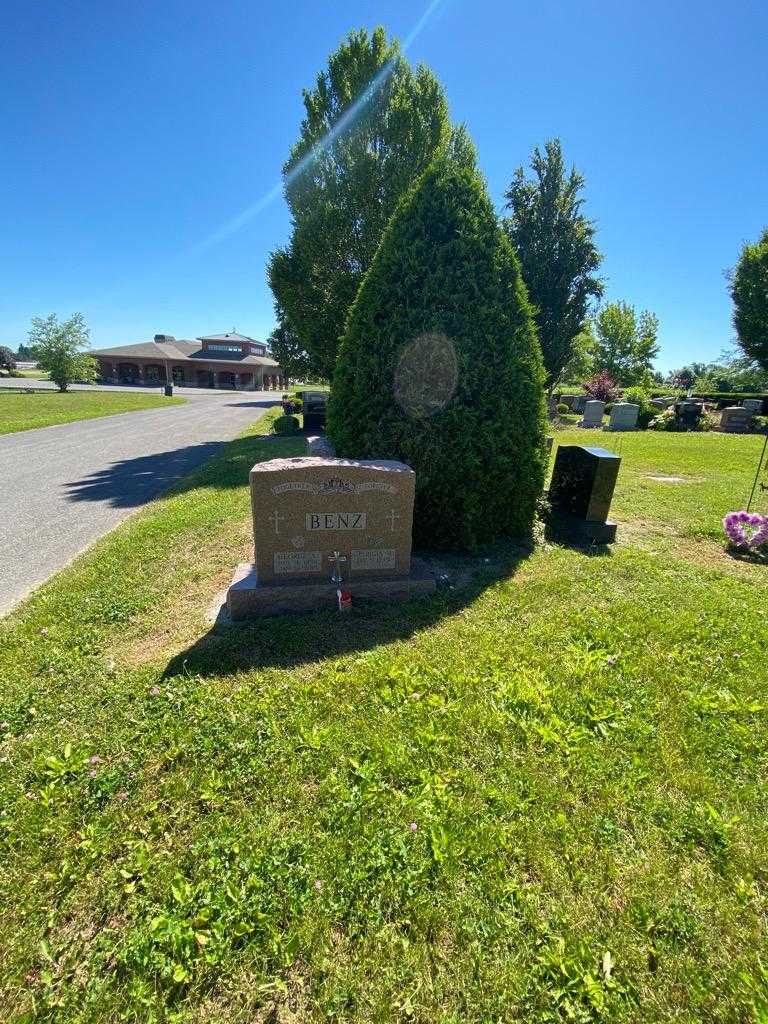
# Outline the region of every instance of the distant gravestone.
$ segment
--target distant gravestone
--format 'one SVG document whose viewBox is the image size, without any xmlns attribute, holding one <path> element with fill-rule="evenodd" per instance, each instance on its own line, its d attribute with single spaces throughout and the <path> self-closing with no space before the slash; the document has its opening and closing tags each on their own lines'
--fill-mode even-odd
<svg viewBox="0 0 768 1024">
<path fill-rule="evenodd" d="M 584 411 L 587 400 L 587 396 L 583 395 L 577 395 L 579 396 L 574 396 L 571 408 L 574 413 L 583 413 Z"/>
<path fill-rule="evenodd" d="M 651 400 L 650 404 L 656 408 L 661 411 L 667 408 L 667 400 L 662 398 L 655 398 Z"/>
<path fill-rule="evenodd" d="M 233 620 L 337 605 L 337 590 L 349 591 L 353 596 L 375 599 L 401 599 L 436 589 L 432 575 L 420 564 L 411 560 L 411 537 L 416 474 L 406 464 L 390 461 L 355 461 L 330 458 L 304 457 L 272 460 L 254 465 L 250 475 L 255 555 L 253 563 L 239 566 L 227 595 L 227 607 Z"/>
<path fill-rule="evenodd" d="M 328 392 L 322 391 L 305 391 L 301 392 L 302 402 L 303 424 L 305 430 L 321 430 L 325 429 Z"/>
<path fill-rule="evenodd" d="M 579 421 L 577 425 L 584 428 L 598 428 L 602 427 L 605 406 L 604 402 L 597 400 L 590 400 L 585 403 L 582 420 Z"/>
<path fill-rule="evenodd" d="M 763 399 L 744 399 L 743 404 L 743 408 L 747 410 L 753 417 L 761 414 L 763 406 Z"/>
<path fill-rule="evenodd" d="M 554 510 L 559 513 L 561 525 L 583 538 L 599 543 L 611 543 L 616 537 L 616 523 L 608 521 L 608 516 L 620 465 L 620 457 L 602 448 L 573 445 L 560 445 L 557 450 L 549 492 L 549 500 Z"/>
<path fill-rule="evenodd" d="M 730 433 L 744 433 L 748 432 L 752 417 L 748 410 L 740 406 L 734 406 L 722 409 L 720 428 L 723 432 Z"/>
<path fill-rule="evenodd" d="M 702 401 L 689 399 L 676 404 L 676 410 L 679 421 L 688 429 L 696 429 L 701 418 L 704 413 L 704 406 Z"/>
<path fill-rule="evenodd" d="M 615 403 L 611 411 L 609 424 L 604 428 L 609 431 L 632 431 L 637 429 L 640 406 L 632 403 Z"/>
</svg>

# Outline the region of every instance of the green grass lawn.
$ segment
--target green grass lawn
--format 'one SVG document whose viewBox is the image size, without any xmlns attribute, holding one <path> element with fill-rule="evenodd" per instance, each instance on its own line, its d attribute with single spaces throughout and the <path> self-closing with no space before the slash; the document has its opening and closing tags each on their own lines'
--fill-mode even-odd
<svg viewBox="0 0 768 1024">
<path fill-rule="evenodd" d="M 624 466 L 615 507 L 625 539 L 606 554 L 553 546 L 493 548 L 475 562 L 472 582 L 404 606 L 356 607 L 348 617 L 326 613 L 211 629 L 204 612 L 249 549 L 247 470 L 255 460 L 301 453 L 301 439 L 261 439 L 274 413 L 163 497 L 114 531 L 5 620 L 0 635 L 0 703 L 2 707 L 0 997 L 4 1020 L 32 1022 L 444 1022 L 766 1022 L 768 1011 L 766 920 L 768 912 L 768 683 L 765 658 L 768 568 L 727 560 L 713 534 L 723 503 L 739 507 L 755 453 L 754 438 L 636 434 L 620 438 Z M 698 540 L 677 550 L 654 550 L 642 533 L 669 521 L 683 540 L 689 510 Z M 684 475 L 716 475 L 694 500 L 646 481 L 647 473 Z"/>
<path fill-rule="evenodd" d="M 9 433 L 86 419 L 108 416 L 119 413 L 149 409 L 184 403 L 184 398 L 167 398 L 154 395 L 88 391 L 15 393 L 7 394 L 0 390 L 0 434 Z"/>
</svg>

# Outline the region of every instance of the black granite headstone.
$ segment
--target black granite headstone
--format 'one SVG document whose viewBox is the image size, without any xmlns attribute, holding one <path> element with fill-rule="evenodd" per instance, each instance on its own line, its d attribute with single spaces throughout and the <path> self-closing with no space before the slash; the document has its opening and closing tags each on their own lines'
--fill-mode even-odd
<svg viewBox="0 0 768 1024">
<path fill-rule="evenodd" d="M 323 391 L 302 391 L 303 409 L 303 424 L 305 430 L 325 429 L 326 420 L 326 409 L 328 393 Z"/>
<path fill-rule="evenodd" d="M 675 404 L 675 409 L 678 420 L 686 429 L 695 429 L 703 413 L 703 403 L 687 400 Z"/>
<path fill-rule="evenodd" d="M 549 498 L 552 505 L 566 520 L 566 524 L 576 528 L 581 535 L 602 543 L 608 543 L 615 539 L 616 524 L 608 521 L 608 515 L 621 461 L 620 457 L 602 448 L 573 445 L 560 445 L 557 450 L 549 492 Z"/>
</svg>

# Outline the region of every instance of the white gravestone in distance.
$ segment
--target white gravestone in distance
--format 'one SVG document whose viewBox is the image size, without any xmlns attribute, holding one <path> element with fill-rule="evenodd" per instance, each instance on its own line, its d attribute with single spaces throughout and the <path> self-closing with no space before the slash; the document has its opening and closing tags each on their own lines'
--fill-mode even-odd
<svg viewBox="0 0 768 1024">
<path fill-rule="evenodd" d="M 586 402 L 584 409 L 583 418 L 578 422 L 577 426 L 585 428 L 601 428 L 602 424 L 605 406 L 604 402 L 597 400 L 591 400 Z"/>
<path fill-rule="evenodd" d="M 621 402 L 623 403 L 615 403 L 611 411 L 609 423 L 604 429 L 610 431 L 632 431 L 637 429 L 637 425 L 640 408 L 639 405 Z"/>
</svg>

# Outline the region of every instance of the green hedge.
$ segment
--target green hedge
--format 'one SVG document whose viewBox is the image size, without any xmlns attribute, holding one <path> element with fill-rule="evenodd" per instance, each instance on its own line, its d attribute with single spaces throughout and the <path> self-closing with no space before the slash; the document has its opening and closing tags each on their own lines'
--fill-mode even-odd
<svg viewBox="0 0 768 1024">
<path fill-rule="evenodd" d="M 494 209 L 478 174 L 442 158 L 416 183 L 399 204 L 352 307 L 341 345 L 328 408 L 328 430 L 341 457 L 400 459 L 416 469 L 415 543 L 432 548 L 471 548 L 502 536 L 530 532 L 546 469 L 542 358 L 529 305 L 516 257 L 498 225 Z"/>
<path fill-rule="evenodd" d="M 278 434 L 285 435 L 296 433 L 299 429 L 299 421 L 295 416 L 289 415 L 283 415 L 275 419 L 273 426 L 273 431 Z"/>
<path fill-rule="evenodd" d="M 763 403 L 763 412 L 768 414 L 768 395 L 763 393 L 743 392 L 702 392 L 694 391 L 693 396 L 695 398 L 717 403 L 718 409 L 734 404 L 740 404 L 745 399 L 762 399 Z"/>
</svg>

